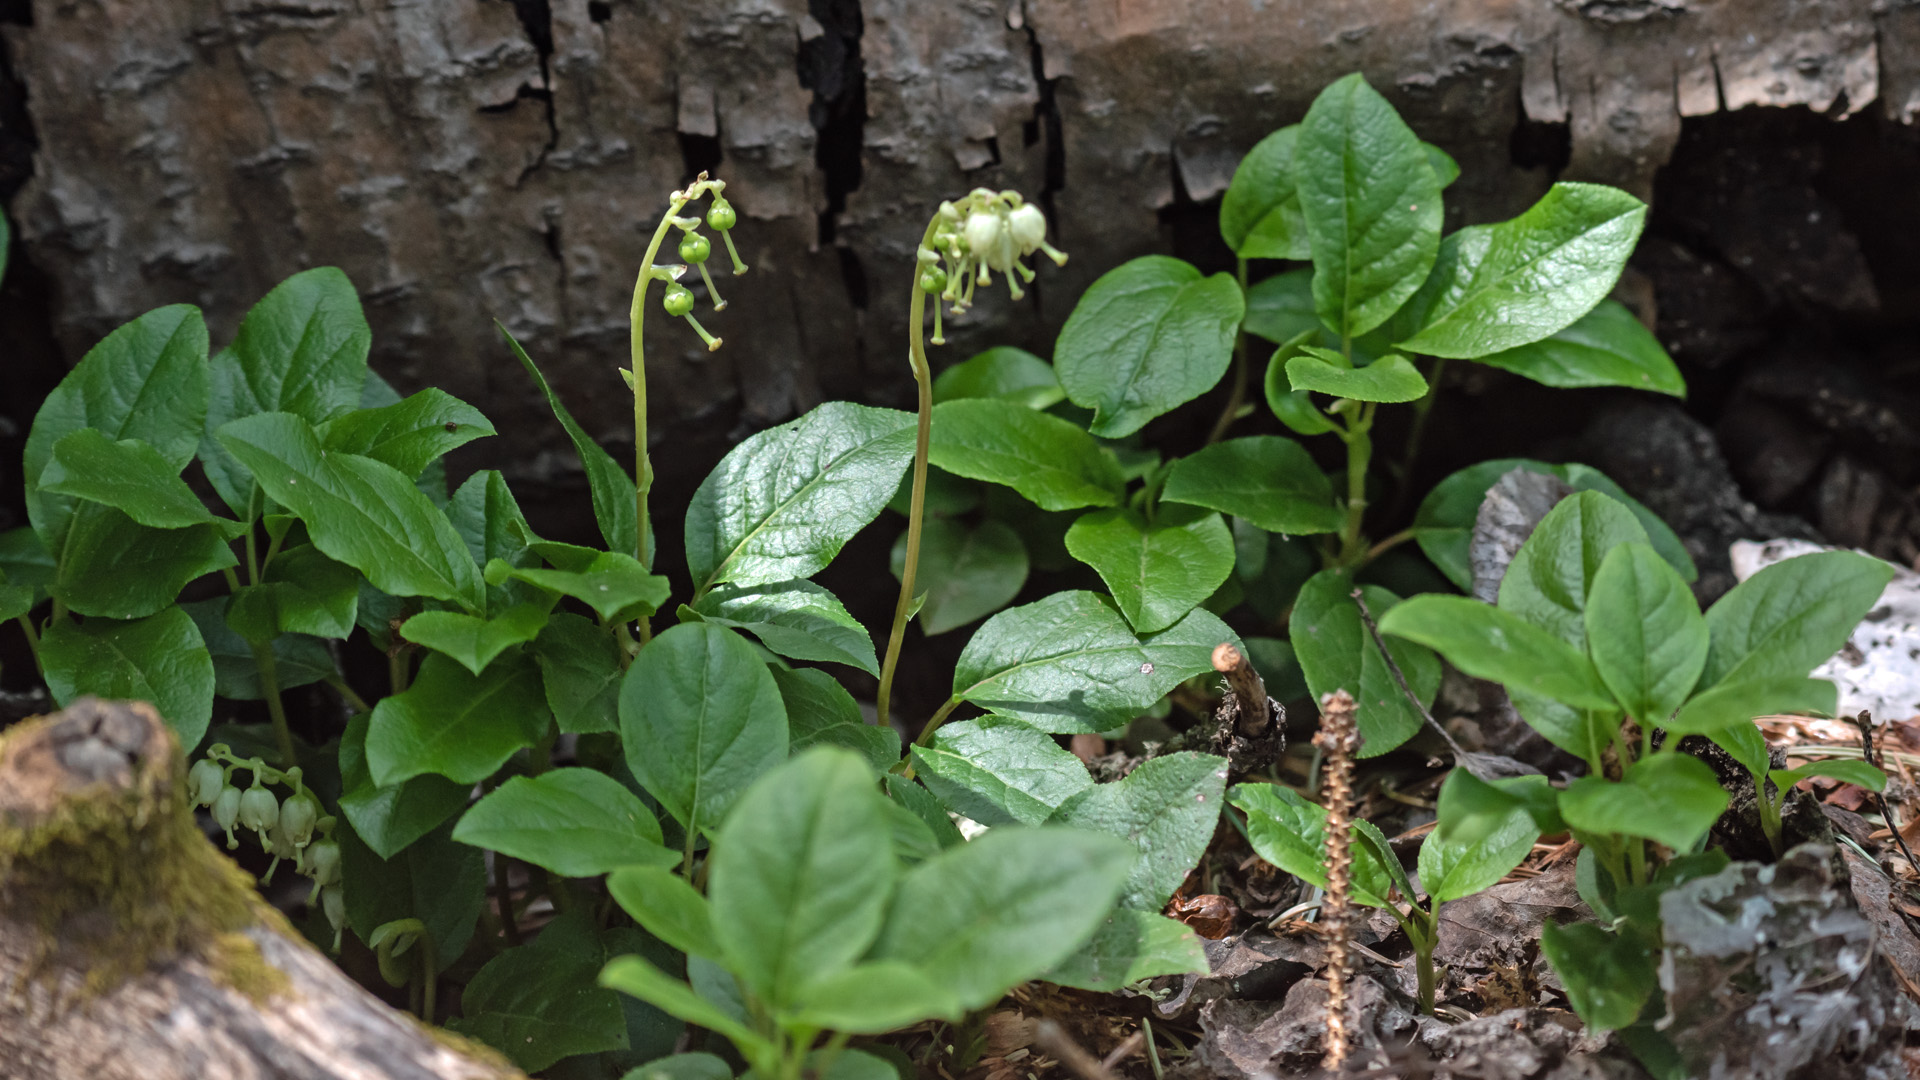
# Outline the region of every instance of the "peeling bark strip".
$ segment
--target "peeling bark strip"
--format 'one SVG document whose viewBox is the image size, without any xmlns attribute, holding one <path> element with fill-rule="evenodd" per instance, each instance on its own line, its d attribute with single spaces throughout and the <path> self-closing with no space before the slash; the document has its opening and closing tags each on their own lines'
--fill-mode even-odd
<svg viewBox="0 0 1920 1080">
<path fill-rule="evenodd" d="M 302 1080 L 506 1080 L 522 1076 L 491 1051 L 422 1026 L 363 991 L 257 898 L 250 878 L 204 839 L 183 801 L 184 762 L 172 734 L 149 705 L 81 699 L 61 713 L 17 724 L 0 737 L 0 988 L 0 1070 L 10 1080 L 263 1080 L 298 1077 Z"/>
<path fill-rule="evenodd" d="M 1325 833 L 1327 888 L 1318 920 L 1326 951 L 1327 1006 L 1324 1068 L 1336 1072 L 1346 1060 L 1351 1041 L 1349 1006 L 1351 892 L 1353 791 L 1351 781 L 1354 760 L 1362 743 L 1356 727 L 1356 701 L 1343 688 L 1321 696 L 1321 726 L 1312 743 L 1324 753 L 1323 780 L 1327 810 Z"/>
<path fill-rule="evenodd" d="M 1117 261 L 1165 246 L 1157 213 L 1182 189 L 1201 201 L 1223 190 L 1237 157 L 1267 132 L 1302 115 L 1314 92 L 1346 71 L 1363 70 L 1422 134 L 1457 155 L 1468 178 L 1449 195 L 1459 220 L 1494 220 L 1523 210 L 1547 184 L 1545 170 L 1515 168 L 1508 146 L 1521 123 L 1565 125 L 1571 140 L 1566 178 L 1615 182 L 1644 195 L 1686 116 L 1743 106 L 1800 104 L 1841 116 L 1875 101 L 1903 122 L 1920 115 L 1920 8 L 1861 0 L 1357 0 L 982 0 L 954 5 L 895 0 L 471 0 L 402 5 L 320 0 L 101 0 L 35 6 L 33 26 L 4 26 L 41 142 L 34 181 L 11 208 L 31 256 L 58 284 L 62 343 L 74 358 L 112 327 L 163 302 L 197 302 L 224 338 L 250 303 L 296 269 L 335 263 L 364 291 L 382 370 L 409 384 L 434 382 L 486 409 L 512 439 L 550 436 L 487 322 L 496 315 L 541 359 L 598 435 L 620 437 L 627 428 L 611 370 L 623 357 L 629 288 L 662 196 L 699 168 L 724 167 L 755 273 L 739 282 L 723 333 L 731 347 L 709 358 L 692 339 L 658 346 L 650 377 L 663 440 L 678 420 L 738 409 L 749 426 L 776 422 L 829 396 L 908 387 L 898 352 L 914 241 L 931 205 L 979 185 L 1037 191 L 1075 259 L 1019 306 L 995 296 L 956 325 L 952 359 L 990 341 L 1048 349 L 1075 296 Z"/>
</svg>

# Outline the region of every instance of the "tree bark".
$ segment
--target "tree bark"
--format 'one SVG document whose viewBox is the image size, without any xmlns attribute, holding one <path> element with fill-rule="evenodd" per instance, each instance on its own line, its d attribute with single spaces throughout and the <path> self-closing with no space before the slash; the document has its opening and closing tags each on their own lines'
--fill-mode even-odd
<svg viewBox="0 0 1920 1080">
<path fill-rule="evenodd" d="M 298 936 L 253 890 L 251 879 L 204 839 L 183 801 L 184 765 L 176 741 L 149 705 L 82 698 L 61 713 L 13 726 L 0 739 L 0 987 L 0 1061 L 12 1080 L 381 1079 L 502 1080 L 523 1076 L 491 1051 L 427 1028 L 378 1001 Z"/>
</svg>

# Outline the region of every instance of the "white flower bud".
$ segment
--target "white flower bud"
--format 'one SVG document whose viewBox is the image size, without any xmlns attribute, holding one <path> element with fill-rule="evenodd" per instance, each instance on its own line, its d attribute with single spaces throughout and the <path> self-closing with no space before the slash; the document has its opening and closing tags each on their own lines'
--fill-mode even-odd
<svg viewBox="0 0 1920 1080">
<path fill-rule="evenodd" d="M 277 824 L 279 816 L 279 802 L 271 790 L 260 786 L 248 788 L 241 796 L 238 814 L 239 823 L 261 834 L 265 844 L 265 834 Z"/>
<path fill-rule="evenodd" d="M 202 759 L 190 769 L 188 780 L 189 798 L 195 806 L 211 807 L 225 785 L 224 769 L 216 762 L 209 759 Z"/>
<path fill-rule="evenodd" d="M 1027 202 L 1009 214 L 1009 225 L 1014 243 L 1018 246 L 1021 255 L 1030 254 L 1044 242 L 1046 229 L 1045 217 L 1039 208 Z"/>
<path fill-rule="evenodd" d="M 316 823 L 320 815 L 320 806 L 310 792 L 302 790 L 289 797 L 280 809 L 279 822 L 293 845 L 297 847 L 305 846 L 310 840 Z"/>
<path fill-rule="evenodd" d="M 340 851 L 337 843 L 331 840 L 320 840 L 309 845 L 305 852 L 306 872 L 316 883 L 324 888 L 337 885 L 340 880 Z"/>
<path fill-rule="evenodd" d="M 1005 224 L 998 214 L 988 211 L 975 211 L 967 217 L 965 228 L 965 240 L 974 257 L 990 265 L 994 255 L 1008 240 Z"/>
</svg>

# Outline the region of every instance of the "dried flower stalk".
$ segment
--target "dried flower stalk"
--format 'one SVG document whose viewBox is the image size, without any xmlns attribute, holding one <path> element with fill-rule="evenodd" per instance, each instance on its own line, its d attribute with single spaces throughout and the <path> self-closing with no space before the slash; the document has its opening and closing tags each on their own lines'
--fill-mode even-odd
<svg viewBox="0 0 1920 1080">
<path fill-rule="evenodd" d="M 1328 991 L 1324 1066 L 1331 1071 L 1341 1067 L 1349 1051 L 1347 976 L 1350 958 L 1352 787 L 1353 762 L 1361 743 L 1355 718 L 1356 703 L 1349 693 L 1341 688 L 1321 697 L 1321 725 L 1312 742 L 1323 752 L 1323 788 L 1328 812 L 1325 830 L 1327 895 L 1321 905 L 1319 923 L 1326 947 Z"/>
</svg>

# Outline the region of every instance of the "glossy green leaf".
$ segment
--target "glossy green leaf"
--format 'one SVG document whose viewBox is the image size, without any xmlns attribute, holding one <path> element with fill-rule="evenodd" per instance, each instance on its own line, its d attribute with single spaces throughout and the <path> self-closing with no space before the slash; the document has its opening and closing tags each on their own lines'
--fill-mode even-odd
<svg viewBox="0 0 1920 1080">
<path fill-rule="evenodd" d="M 1282 785 L 1263 783 L 1242 783 L 1233 788 L 1227 799 L 1247 815 L 1247 835 L 1254 851 L 1273 866 L 1324 889 L 1327 885 L 1325 840 L 1326 810 Z M 1391 885 L 1387 873 L 1370 853 L 1364 853 L 1366 844 L 1353 844 L 1352 899 L 1363 906 L 1384 907 Z"/>
<path fill-rule="evenodd" d="M 1541 340 L 1476 358 L 1478 362 L 1506 370 L 1550 387 L 1569 388 L 1617 386 L 1685 397 L 1685 378 L 1655 336 L 1623 304 L 1603 299 L 1597 307 L 1570 325 Z"/>
<path fill-rule="evenodd" d="M 1340 688 L 1348 691 L 1359 705 L 1358 720 L 1363 758 L 1386 753 L 1413 736 L 1424 721 L 1393 679 L 1382 654 L 1365 627 L 1351 595 L 1355 585 L 1345 573 L 1330 570 L 1317 573 L 1302 586 L 1292 608 L 1289 624 L 1290 642 L 1314 699 Z M 1431 704 L 1442 674 L 1438 658 L 1428 649 L 1412 641 L 1388 641 L 1388 647 L 1410 686 L 1423 703 Z M 1376 620 L 1401 603 L 1395 595 L 1377 586 L 1366 586 L 1364 596 Z"/>
<path fill-rule="evenodd" d="M 1835 551 L 1802 555 L 1765 567 L 1721 597 L 1705 615 L 1712 641 L 1701 685 L 1710 686 L 1726 681 L 1805 674 L 1840 650 L 1867 613 L 1872 610 L 1895 571 L 1890 563 L 1851 552 Z"/>
<path fill-rule="evenodd" d="M 576 911 L 553 920 L 530 943 L 504 950 L 479 969 L 461 991 L 461 1016 L 449 1022 L 449 1028 L 502 1050 L 519 1068 L 535 1073 L 568 1056 L 621 1049 L 629 1046 L 626 1020 L 617 993 L 598 984 L 597 977 L 605 959 L 590 917 Z"/>
<path fill-rule="evenodd" d="M 715 935 L 730 970 L 769 1007 L 782 1010 L 800 1004 L 803 986 L 851 966 L 879 936 L 897 871 L 885 801 L 873 786 L 871 768 L 852 752 L 824 747 L 807 752 L 770 771 L 746 791 L 714 841 L 709 888 Z"/>
<path fill-rule="evenodd" d="M 205 524 L 221 526 L 228 537 L 238 535 L 242 527 L 236 522 L 212 515 L 180 477 L 180 468 L 165 459 L 154 446 L 136 439 L 113 441 L 97 428 L 83 428 L 61 438 L 53 447 L 52 457 L 39 479 L 40 491 L 102 504 L 118 509 L 139 524 L 160 529 L 176 529 Z"/>
<path fill-rule="evenodd" d="M 1082 762 L 1037 728 L 1006 717 L 990 715 L 971 721 L 948 724 L 939 729 L 930 747 L 914 746 L 912 753 L 915 774 L 945 806 L 982 825 L 1040 825 L 1070 798 L 1095 784 Z"/>
<path fill-rule="evenodd" d="M 1405 356 L 1389 354 L 1364 367 L 1354 368 L 1339 352 L 1308 346 L 1286 361 L 1285 372 L 1293 391 L 1316 391 L 1336 397 L 1370 402 L 1401 403 L 1418 400 L 1426 395 L 1429 389 L 1426 380 Z"/>
<path fill-rule="evenodd" d="M 5 622 L 27 615 L 37 603 L 35 592 L 33 586 L 0 584 L 0 622 Z M 4 574 L 0 572 L 0 582 L 4 582 Z"/>
<path fill-rule="evenodd" d="M 1770 749 L 1764 736 L 1753 721 L 1731 723 L 1708 734 L 1708 738 L 1730 754 L 1751 774 L 1765 777 L 1771 766 Z"/>
<path fill-rule="evenodd" d="M 1603 558 L 1618 545 L 1648 542 L 1646 531 L 1624 505 L 1596 491 L 1579 491 L 1561 501 L 1548 512 L 1514 556 L 1498 586 L 1499 609 L 1543 629 L 1578 650 L 1586 646 L 1585 606 Z"/>
<path fill-rule="evenodd" d="M 523 604 L 510 609 L 489 620 L 459 612 L 429 611 L 412 616 L 400 628 L 401 636 L 406 640 L 444 654 L 459 662 L 475 675 L 479 675 L 498 656 L 507 649 L 533 640 L 546 625 L 549 610 L 543 605 Z"/>
<path fill-rule="evenodd" d="M 623 673 L 621 649 L 610 633 L 586 618 L 565 612 L 554 612 L 535 640 L 532 651 L 541 671 L 545 697 L 559 730 L 564 733 L 614 732 L 618 730 L 618 694 Z"/>
<path fill-rule="evenodd" d="M 1420 315 L 1417 332 L 1400 344 L 1407 351 L 1456 358 L 1480 358 L 1550 337 L 1588 313 L 1613 287 L 1644 226 L 1647 205 L 1620 189 L 1602 185 L 1558 182 L 1530 210 L 1504 223 L 1467 227 L 1445 238 L 1432 272 L 1409 307 Z"/>
<path fill-rule="evenodd" d="M 1239 640 L 1217 617 L 1196 609 L 1173 628 L 1139 639 L 1105 598 L 1090 592 L 1062 591 L 1037 602 L 1002 612 L 985 623 L 969 642 L 955 666 L 954 696 L 1051 732 L 1095 732 L 1107 730 L 1139 714 L 1181 681 L 1211 669 L 1211 650 L 1220 643 Z"/>
<path fill-rule="evenodd" d="M 1311 335 L 1306 343 L 1319 344 L 1324 328 L 1315 310 L 1312 288 L 1313 272 L 1311 268 L 1303 267 L 1271 276 L 1255 283 L 1248 289 L 1243 327 L 1246 333 L 1263 338 L 1276 345 L 1291 341 L 1304 334 Z"/>
<path fill-rule="evenodd" d="M 1121 780 L 1087 787 L 1066 798 L 1048 821 L 1121 837 L 1135 844 L 1139 855 L 1119 900 L 1119 906 L 1158 912 L 1201 858 L 1211 840 L 1223 806 L 1228 761 L 1210 754 L 1182 752 L 1147 759 Z"/>
<path fill-rule="evenodd" d="M 612 457 L 579 426 L 526 352 L 506 329 L 496 321 L 496 326 L 542 394 L 573 444 L 587 476 L 594 513 L 604 540 L 610 550 L 625 553 L 637 553 L 639 548 L 637 504 L 633 480 Z"/>
<path fill-rule="evenodd" d="M 1542 925 L 1541 950 L 1567 990 L 1568 998 L 1580 1018 L 1595 1031 L 1617 1030 L 1633 1023 L 1657 986 L 1656 956 L 1635 938 L 1610 933 L 1591 923 L 1560 925 L 1550 921 Z"/>
<path fill-rule="evenodd" d="M 251 416 L 226 424 L 218 433 L 219 442 L 251 471 L 267 494 L 301 518 L 317 548 L 331 558 L 360 570 L 377 589 L 398 596 L 424 596 L 455 602 L 472 613 L 483 609 L 483 581 L 462 539 L 439 509 L 404 475 L 386 464 L 354 455 L 325 453 L 311 425 L 296 415 L 276 412 Z"/>
<path fill-rule="evenodd" d="M 1320 335 L 1317 326 L 1285 341 L 1271 358 L 1263 382 L 1264 393 L 1270 409 L 1283 424 L 1297 434 L 1306 435 L 1322 434 L 1339 430 L 1335 421 L 1314 404 L 1309 390 L 1293 390 L 1286 367 L 1292 360 L 1303 355 L 1303 349 Z"/>
<path fill-rule="evenodd" d="M 530 548 L 535 538 L 502 474 L 496 470 L 482 470 L 471 475 L 450 497 L 444 512 L 465 543 L 476 564 L 483 567 L 497 558 L 514 568 L 536 565 L 537 557 Z M 497 614 L 512 606 L 535 599 L 540 593 L 520 582 L 487 588 L 487 614 Z"/>
<path fill-rule="evenodd" d="M 266 565 L 264 589 L 272 596 L 275 624 L 280 631 L 313 635 L 325 638 L 346 638 L 356 623 L 361 575 L 351 567 L 333 560 L 309 543 L 283 549 Z"/>
<path fill-rule="evenodd" d="M 966 398 L 997 398 L 1012 401 L 1033 409 L 1045 409 L 1065 399 L 1066 395 L 1051 363 L 1020 348 L 1001 346 L 988 349 L 941 372 L 934 380 L 932 396 L 935 403 Z"/>
<path fill-rule="evenodd" d="M 665 630 L 640 652 L 624 676 L 619 701 L 621 728 L 628 764 L 643 787 L 691 834 L 713 829 L 749 784 L 788 756 L 788 726 L 778 685 L 751 645 L 734 632 L 711 624 L 687 623 Z"/>
<path fill-rule="evenodd" d="M 1816 777 L 1833 779 L 1877 792 L 1885 791 L 1888 781 L 1887 773 L 1863 761 L 1849 760 L 1830 760 L 1809 763 L 1790 770 L 1773 770 L 1768 776 L 1781 791 L 1786 791 L 1803 780 Z"/>
<path fill-rule="evenodd" d="M 1171 626 L 1218 589 L 1234 569 L 1233 537 L 1220 515 L 1184 506 L 1166 504 L 1152 522 L 1135 510 L 1103 510 L 1084 515 L 1067 531 L 1066 542 L 1069 552 L 1098 571 L 1117 605 L 1138 633 L 1152 633 Z"/>
<path fill-rule="evenodd" d="M 1300 588 L 1320 567 L 1320 557 L 1311 542 L 1282 535 L 1271 534 L 1237 517 L 1232 525 L 1236 546 L 1236 577 L 1248 605 L 1263 618 L 1277 622 L 1293 603 Z"/>
<path fill-rule="evenodd" d="M 372 713 L 366 748 L 370 776 L 383 788 L 424 773 L 434 773 L 464 784 L 476 783 L 490 776 L 515 752 L 531 745 L 544 734 L 550 721 L 536 668 L 529 657 L 515 656 L 490 666 L 477 677 L 446 656 L 426 653 L 410 686 L 402 693 L 381 699 Z"/>
<path fill-rule="evenodd" d="M 714 935 L 711 907 L 705 896 L 684 878 L 661 866 L 642 864 L 613 870 L 607 881 L 609 894 L 638 923 L 669 946 L 692 957 L 719 958 L 720 947 Z"/>
<path fill-rule="evenodd" d="M 844 544 L 883 509 L 913 455 L 915 420 L 913 414 L 832 401 L 787 424 L 753 435 L 730 451 L 700 485 L 687 512 L 685 533 L 689 567 L 698 596 L 725 582 L 751 586 L 807 577 L 826 567 Z"/>
<path fill-rule="evenodd" d="M 686 983 L 671 977 L 640 956 L 621 956 L 607 964 L 600 974 L 600 984 L 635 996 L 671 1015 L 726 1037 L 745 1053 L 765 1055 L 772 1049 L 763 1037 L 697 993 Z"/>
<path fill-rule="evenodd" d="M 930 1018 L 954 1019 L 963 1014 L 949 993 L 916 967 L 897 961 L 878 961 L 836 970 L 810 982 L 797 994 L 802 1006 L 793 1012 L 793 1022 L 856 1034 L 881 1034 Z M 900 1074 L 892 1065 L 870 1058 L 877 1065 L 874 1075 L 878 1080 L 898 1080 Z M 828 1076 L 840 1074 L 836 1068 Z"/>
<path fill-rule="evenodd" d="M 377 928 L 400 919 L 417 919 L 424 923 L 435 954 L 436 968 L 445 971 L 466 951 L 484 905 L 487 875 L 482 852 L 449 840 L 450 825 L 442 825 L 387 859 L 379 859 L 350 828 L 336 831 L 341 847 L 343 880 L 354 884 L 343 891 L 348 923 L 363 941 L 370 940 Z"/>
<path fill-rule="evenodd" d="M 1224 273 L 1206 277 L 1190 264 L 1168 256 L 1148 255 L 1130 261 L 1101 276 L 1084 293 L 1062 329 L 1055 348 L 1055 366 L 1062 386 L 1073 403 L 1095 410 L 1091 433 L 1104 438 L 1119 438 L 1141 429 L 1148 421 L 1209 390 L 1227 370 L 1238 326 L 1244 313 L 1244 298 L 1234 277 Z"/>
<path fill-rule="evenodd" d="M 1643 723 L 1660 725 L 1687 699 L 1705 665 L 1708 649 L 1708 628 L 1689 587 L 1649 544 L 1625 543 L 1608 552 L 1595 575 L 1585 613 L 1585 633 L 1594 667 L 1626 712 Z"/>
<path fill-rule="evenodd" d="M 0 570 L 13 585 L 48 586 L 55 578 L 55 560 L 31 527 L 18 527 L 0 532 Z"/>
<path fill-rule="evenodd" d="M 1112 908 L 1137 857 L 1133 846 L 1114 837 L 1054 827 L 997 829 L 912 868 L 902 876 L 887 920 L 872 957 L 909 962 L 949 991 L 961 1009 L 978 1009 L 997 1001 L 1009 987 L 1054 969 L 1093 935 Z"/>
<path fill-rule="evenodd" d="M 880 671 L 871 637 L 830 591 L 804 579 L 757 586 L 730 585 L 719 587 L 699 599 L 692 609 L 707 621 L 752 633 L 772 652 L 794 659 L 847 664 L 877 676 Z"/>
<path fill-rule="evenodd" d="M 964 477 L 1008 485 L 1045 510 L 1064 510 L 1087 506 L 1117 505 L 1126 484 L 1117 461 L 1088 433 L 1067 420 L 1003 400 L 965 398 L 934 407 L 929 461 L 943 470 Z"/>
<path fill-rule="evenodd" d="M 49 552 L 62 548 L 74 507 L 70 498 L 40 493 L 40 477 L 51 461 L 55 444 L 82 429 L 95 428 L 110 441 L 136 439 L 153 446 L 176 475 L 192 459 L 208 409 L 208 338 L 199 310 L 185 304 L 154 309 L 113 331 L 89 351 L 44 400 L 36 414 L 24 448 L 22 469 L 29 522 Z"/>
<path fill-rule="evenodd" d="M 249 644 L 228 626 L 226 620 L 231 598 L 218 595 L 207 600 L 181 604 L 200 632 L 214 664 L 216 696 L 232 700 L 261 701 L 265 697 L 256 660 Z M 334 661 L 323 640 L 303 634 L 283 634 L 273 640 L 277 688 L 282 692 L 333 677 L 336 673 Z"/>
<path fill-rule="evenodd" d="M 1459 165 L 1446 151 L 1429 143 L 1422 142 L 1421 146 L 1429 164 L 1432 168 L 1442 189 L 1451 185 L 1459 176 L 1461 172 Z"/>
<path fill-rule="evenodd" d="M 323 443 L 328 451 L 356 454 L 384 462 L 410 477 L 418 476 L 431 463 L 452 450 L 473 440 L 496 434 L 492 425 L 478 409 L 436 388 L 427 388 L 386 407 L 355 410 L 328 422 L 321 434 Z"/>
<path fill-rule="evenodd" d="M 1442 222 L 1441 185 L 1419 140 L 1386 101 L 1357 72 L 1335 82 L 1321 92 L 1302 121 L 1293 168 L 1314 262 L 1313 290 L 1317 314 L 1328 327 L 1348 337 L 1358 337 L 1385 321 L 1420 287 L 1434 263 Z"/>
<path fill-rule="evenodd" d="M 1306 226 L 1292 168 L 1301 125 L 1297 124 L 1278 129 L 1257 143 L 1238 164 L 1220 207 L 1220 232 L 1228 247 L 1241 259 L 1264 258 L 1306 260 L 1311 257 Z"/>
<path fill-rule="evenodd" d="M 423 774 L 384 788 L 374 784 L 366 763 L 365 744 L 369 727 L 369 715 L 362 713 L 350 719 L 340 742 L 339 757 L 341 784 L 340 808 L 360 840 L 378 857 L 387 860 L 467 806 L 472 785 L 460 784 L 439 775 Z"/>
<path fill-rule="evenodd" d="M 562 768 L 531 777 L 513 777 L 475 804 L 458 822 L 452 839 L 519 859 L 566 877 L 591 877 L 631 865 L 674 866 L 680 861 L 680 854 L 663 847 L 658 822 L 640 799 L 611 777 L 589 768 Z"/>
<path fill-rule="evenodd" d="M 924 594 L 918 617 L 924 634 L 931 636 L 953 630 L 1003 608 L 1017 596 L 1027 579 L 1030 560 L 1017 532 L 1004 523 L 989 518 L 972 527 L 956 520 L 935 518 L 924 522 L 914 590 Z M 904 573 L 906 534 L 902 533 L 892 549 L 892 570 L 897 579 Z"/>
<path fill-rule="evenodd" d="M 145 617 L 169 608 L 186 585 L 204 575 L 238 565 L 221 529 L 211 524 L 164 530 L 142 526 L 117 509 L 93 503 L 81 503 L 69 519 L 56 576 L 48 590 L 77 613 L 122 619 Z"/>
<path fill-rule="evenodd" d="M 896 730 L 867 722 L 851 694 L 828 674 L 817 669 L 786 669 L 775 667 L 770 669 L 782 696 L 789 723 L 790 752 L 796 755 L 815 745 L 839 746 L 860 754 L 877 773 L 884 773 L 901 761 L 901 740 Z"/>
<path fill-rule="evenodd" d="M 514 568 L 503 561 L 490 562 L 487 567 L 487 580 L 492 583 L 514 580 L 577 599 L 588 605 L 607 623 L 620 622 L 651 614 L 668 598 L 670 586 L 666 576 L 649 573 L 635 557 L 619 552 L 600 552 L 580 571 L 539 568 Z"/>
<path fill-rule="evenodd" d="M 183 749 L 190 752 L 200 741 L 210 722 L 214 691 L 214 665 L 194 621 L 177 606 L 147 617 L 126 622 L 92 617 L 82 624 L 67 619 L 48 626 L 41 638 L 39 653 L 47 686 L 56 704 L 64 707 L 83 694 L 107 699 L 130 699 L 151 702 L 177 736 Z"/>
<path fill-rule="evenodd" d="M 1334 504 L 1331 483 L 1298 442 L 1277 436 L 1255 436 L 1218 442 L 1175 462 L 1160 496 L 1162 501 L 1201 506 L 1245 520 L 1271 533 L 1305 535 L 1338 531 L 1345 518 Z"/>
<path fill-rule="evenodd" d="M 1654 754 L 1629 766 L 1618 783 L 1594 775 L 1575 780 L 1560 796 L 1561 815 L 1572 828 L 1597 835 L 1615 834 L 1652 839 L 1682 854 L 1690 850 L 1704 836 L 1728 804 L 1728 797 L 1709 766 L 1695 757 L 1671 751 Z"/>
<path fill-rule="evenodd" d="M 1199 973 L 1210 970 L 1202 938 L 1186 925 L 1154 912 L 1123 908 L 1110 912 L 1089 941 L 1055 968 L 1044 975 L 1047 982 L 1109 994 L 1139 981 L 1164 975 Z"/>
<path fill-rule="evenodd" d="M 1758 674 L 1727 679 L 1696 695 L 1660 726 L 1672 734 L 1714 734 L 1724 729 L 1767 715 L 1793 712 L 1832 715 L 1837 707 L 1837 690 L 1831 682 L 1799 676 Z"/>
<path fill-rule="evenodd" d="M 941 848 L 951 848 L 966 842 L 948 811 L 931 792 L 917 782 L 889 773 L 882 776 L 883 789 L 896 804 L 908 810 L 925 823 Z"/>
<path fill-rule="evenodd" d="M 1532 623 L 1506 611 L 1467 597 L 1426 594 L 1408 599 L 1378 618 L 1382 634 L 1405 638 L 1438 651 L 1461 671 L 1581 708 L 1609 709 L 1617 706 L 1586 654 Z"/>
<path fill-rule="evenodd" d="M 1481 789 L 1496 794 L 1503 794 L 1457 767 L 1449 776 L 1441 794 L 1441 825 L 1422 844 L 1418 858 L 1419 882 L 1437 904 L 1472 895 L 1497 883 L 1525 859 L 1541 832 L 1532 814 L 1517 800 L 1508 800 L 1505 811 L 1482 804 L 1494 819 L 1478 829 L 1448 828 L 1459 823 L 1458 815 L 1450 822 L 1446 812 L 1450 791 L 1456 802 L 1472 799 L 1468 793 Z"/>
</svg>

